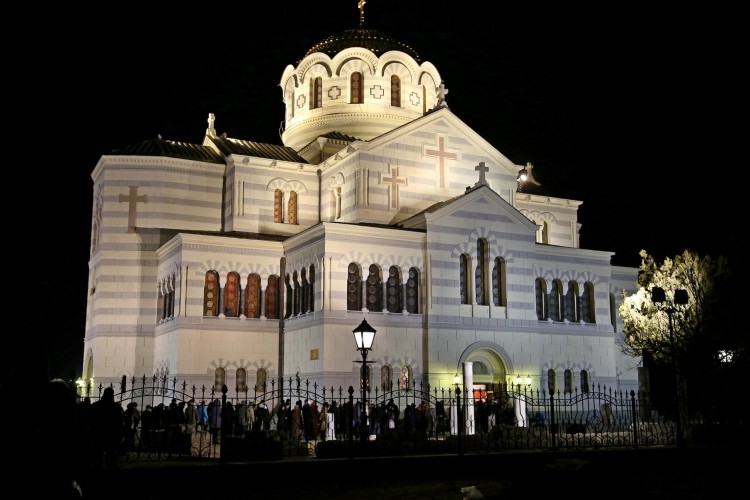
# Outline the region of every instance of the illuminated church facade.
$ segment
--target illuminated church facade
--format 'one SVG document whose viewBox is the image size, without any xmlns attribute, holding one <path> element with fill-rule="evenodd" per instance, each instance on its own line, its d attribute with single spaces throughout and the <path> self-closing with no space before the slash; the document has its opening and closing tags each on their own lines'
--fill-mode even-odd
<svg viewBox="0 0 750 500">
<path fill-rule="evenodd" d="M 617 313 L 623 290 L 634 291 L 637 269 L 611 266 L 612 252 L 579 248 L 578 201 L 543 194 L 530 164 L 516 164 L 452 113 L 440 72 L 408 46 L 366 26 L 361 11 L 359 27 L 327 38 L 310 49 L 297 65 L 286 66 L 279 81 L 286 111 L 280 146 L 217 134 L 219 119 L 210 113 L 203 143 L 195 144 L 157 138 L 103 155 L 93 170 L 92 225 L 83 378 L 96 386 L 154 374 L 198 386 L 240 388 L 297 376 L 323 387 L 356 386 L 362 368 L 351 331 L 365 319 L 377 332 L 369 360 L 370 380 L 386 385 L 428 383 L 433 387 L 450 387 L 456 374 L 475 387 L 509 383 L 520 376 L 534 388 L 554 387 L 564 392 L 597 384 L 622 390 L 637 390 L 639 361 L 620 352 L 622 324 Z"/>
</svg>

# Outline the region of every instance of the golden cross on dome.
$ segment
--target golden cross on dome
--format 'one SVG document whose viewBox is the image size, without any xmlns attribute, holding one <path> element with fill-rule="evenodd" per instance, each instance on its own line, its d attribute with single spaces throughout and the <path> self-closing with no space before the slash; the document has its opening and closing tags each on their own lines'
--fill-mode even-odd
<svg viewBox="0 0 750 500">
<path fill-rule="evenodd" d="M 360 12 L 359 27 L 362 28 L 364 27 L 364 5 L 366 4 L 366 0 L 359 0 L 358 5 L 359 10 Z"/>
</svg>

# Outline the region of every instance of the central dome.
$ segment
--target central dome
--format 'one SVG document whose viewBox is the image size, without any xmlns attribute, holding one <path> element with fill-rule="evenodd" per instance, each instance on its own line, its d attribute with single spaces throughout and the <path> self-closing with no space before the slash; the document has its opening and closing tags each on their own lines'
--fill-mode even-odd
<svg viewBox="0 0 750 500">
<path fill-rule="evenodd" d="M 368 49 L 379 56 L 386 52 L 394 50 L 406 53 L 419 63 L 420 59 L 416 51 L 407 45 L 379 31 L 361 27 L 359 28 L 347 30 L 337 35 L 333 35 L 326 38 L 309 49 L 305 55 L 306 57 L 314 53 L 324 53 L 332 57 L 345 49 L 353 47 L 360 47 Z"/>
</svg>

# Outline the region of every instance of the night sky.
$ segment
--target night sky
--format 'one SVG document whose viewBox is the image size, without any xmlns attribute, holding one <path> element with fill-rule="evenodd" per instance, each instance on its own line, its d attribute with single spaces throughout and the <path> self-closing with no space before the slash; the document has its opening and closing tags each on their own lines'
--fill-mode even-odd
<svg viewBox="0 0 750 500">
<path fill-rule="evenodd" d="M 448 89 L 447 104 L 455 114 L 517 165 L 533 162 L 535 178 L 553 195 L 583 201 L 579 214 L 581 247 L 616 252 L 612 263 L 637 267 L 641 248 L 660 259 L 677 255 L 686 249 L 716 256 L 733 242 L 726 235 L 743 231 L 736 186 L 742 181 L 738 151 L 743 142 L 736 119 L 747 86 L 741 68 L 747 58 L 739 49 L 738 13 L 703 10 L 646 10 L 632 3 L 592 7 L 532 5 L 507 7 L 505 2 L 394 1 L 368 0 L 365 6 L 365 26 L 399 39 L 437 67 Z M 41 165 L 39 176 L 25 182 L 34 218 L 12 217 L 21 241 L 24 304 L 37 304 L 36 313 L 13 312 L 18 324 L 10 333 L 21 340 L 5 350 L 10 362 L 3 364 L 3 378 L 36 373 L 75 379 L 82 371 L 92 199 L 91 173 L 100 157 L 115 149 L 157 137 L 201 144 L 210 112 L 216 114 L 216 131 L 230 137 L 280 145 L 279 128 L 285 114 L 279 82 L 286 65 L 297 63 L 311 46 L 332 34 L 358 27 L 357 0 L 316 2 L 247 3 L 239 7 L 223 5 L 209 9 L 122 6 L 120 10 L 54 6 L 32 31 L 46 41 L 32 53 L 14 51 L 8 56 L 17 70 L 7 97 L 11 106 L 25 105 L 18 131 L 28 140 L 19 167 Z"/>
</svg>

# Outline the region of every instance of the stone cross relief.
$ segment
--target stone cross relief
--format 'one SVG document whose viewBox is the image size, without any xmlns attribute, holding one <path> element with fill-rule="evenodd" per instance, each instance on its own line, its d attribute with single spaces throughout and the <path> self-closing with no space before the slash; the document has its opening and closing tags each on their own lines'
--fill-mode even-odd
<svg viewBox="0 0 750 500">
<path fill-rule="evenodd" d="M 128 214 L 128 233 L 135 233 L 136 221 L 136 203 L 138 202 L 147 203 L 147 195 L 138 196 L 137 194 L 138 186 L 130 186 L 129 189 L 130 190 L 129 195 L 119 195 L 119 203 L 127 202 L 129 203 Z"/>
</svg>

